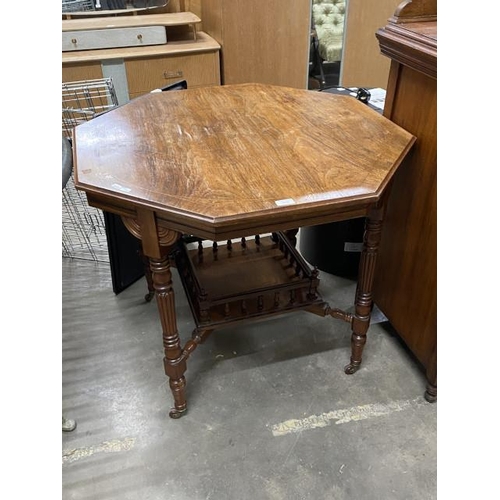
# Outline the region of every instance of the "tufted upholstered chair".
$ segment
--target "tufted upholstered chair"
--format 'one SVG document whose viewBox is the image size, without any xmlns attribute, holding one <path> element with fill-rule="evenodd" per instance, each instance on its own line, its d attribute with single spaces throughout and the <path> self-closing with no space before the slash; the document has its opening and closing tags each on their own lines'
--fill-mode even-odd
<svg viewBox="0 0 500 500">
<path fill-rule="evenodd" d="M 325 83 L 323 65 L 324 62 L 332 63 L 340 61 L 342 56 L 345 9 L 345 0 L 312 0 L 312 14 L 311 18 L 312 26 L 312 35 L 313 53 L 320 73 L 323 86 Z"/>
</svg>

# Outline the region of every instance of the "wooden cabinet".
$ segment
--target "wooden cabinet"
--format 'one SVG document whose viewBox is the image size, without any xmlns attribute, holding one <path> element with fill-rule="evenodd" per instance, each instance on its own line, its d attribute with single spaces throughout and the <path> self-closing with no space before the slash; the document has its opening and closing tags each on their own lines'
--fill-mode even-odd
<svg viewBox="0 0 500 500">
<path fill-rule="evenodd" d="M 189 88 L 204 86 L 220 85 L 220 44 L 206 33 L 199 31 L 194 41 L 191 33 L 182 34 L 162 45 L 63 52 L 62 57 L 62 82 L 108 77 L 112 77 L 119 103 L 123 104 L 132 98 L 185 78 Z"/>
<path fill-rule="evenodd" d="M 63 65 L 62 74 L 62 82 L 69 82 L 82 80 L 99 79 L 103 78 L 102 69 L 100 62 L 77 62 L 67 65 Z"/>
<path fill-rule="evenodd" d="M 298 88 L 307 88 L 308 67 L 310 40 L 310 20 L 311 0 L 296 0 L 289 2 L 282 0 L 203 0 L 201 16 L 204 30 L 221 44 L 222 66 L 222 84 L 253 83 L 261 83 L 288 86 Z"/>
<path fill-rule="evenodd" d="M 188 83 L 189 88 L 216 85 L 220 84 L 220 71 L 218 61 L 218 54 L 211 52 L 188 55 L 176 54 L 164 56 L 130 59 L 125 61 L 125 66 L 130 98 L 149 92 L 152 89 L 159 88 L 184 78 Z"/>
<path fill-rule="evenodd" d="M 437 254 L 436 248 L 437 232 L 437 99 L 437 11 L 436 0 L 416 0 L 412 2 L 406 0 L 400 6 L 387 26 L 376 33 L 382 51 L 391 61 L 384 115 L 417 137 L 413 150 L 395 175 L 388 203 L 374 285 L 374 301 L 387 317 L 394 328 L 426 370 L 428 381 L 426 398 L 433 402 L 437 396 Z"/>
</svg>

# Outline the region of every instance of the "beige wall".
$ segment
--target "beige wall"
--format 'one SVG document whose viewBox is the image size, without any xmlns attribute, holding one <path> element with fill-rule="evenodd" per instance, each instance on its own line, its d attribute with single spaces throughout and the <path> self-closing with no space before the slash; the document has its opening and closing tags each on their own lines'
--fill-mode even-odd
<svg viewBox="0 0 500 500">
<path fill-rule="evenodd" d="M 347 6 L 344 42 L 340 76 L 340 85 L 348 87 L 354 86 L 359 87 L 380 87 L 386 89 L 390 65 L 390 61 L 387 57 L 380 54 L 379 45 L 375 35 L 376 31 L 386 25 L 389 18 L 393 15 L 402 0 L 348 0 Z"/>
<path fill-rule="evenodd" d="M 222 84 L 235 84 L 251 82 L 307 89 L 310 37 L 310 22 L 311 0 L 202 0 L 202 25 L 204 30 L 221 44 Z M 293 8 L 283 8 L 288 4 L 293 4 Z"/>
</svg>

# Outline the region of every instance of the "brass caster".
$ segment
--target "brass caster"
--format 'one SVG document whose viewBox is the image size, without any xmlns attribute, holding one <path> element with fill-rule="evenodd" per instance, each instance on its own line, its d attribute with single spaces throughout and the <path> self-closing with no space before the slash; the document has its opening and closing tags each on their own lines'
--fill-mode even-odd
<svg viewBox="0 0 500 500">
<path fill-rule="evenodd" d="M 149 292 L 149 293 L 145 295 L 145 298 L 144 296 L 146 302 L 150 302 L 153 298 L 155 296 L 155 292 L 153 291 L 154 292 Z"/>
<path fill-rule="evenodd" d="M 351 363 L 344 367 L 344 370 L 345 374 L 350 375 L 354 374 L 360 367 L 360 365 L 355 365 Z"/>
<path fill-rule="evenodd" d="M 178 419 L 186 413 L 187 409 L 187 408 L 183 410 L 178 410 L 174 408 L 172 408 L 169 413 L 170 418 L 174 419 Z"/>
</svg>

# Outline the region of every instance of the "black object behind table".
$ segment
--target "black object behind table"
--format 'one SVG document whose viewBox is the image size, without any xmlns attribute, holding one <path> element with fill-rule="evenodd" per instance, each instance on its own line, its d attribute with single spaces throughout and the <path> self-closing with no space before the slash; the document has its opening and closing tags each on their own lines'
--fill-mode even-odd
<svg viewBox="0 0 500 500">
<path fill-rule="evenodd" d="M 357 279 L 364 232 L 365 218 L 359 218 L 350 220 L 300 228 L 299 249 L 304 258 L 312 265 L 316 266 L 322 271 L 338 276 L 350 279 Z M 370 89 L 347 88 L 337 86 L 320 90 L 319 91 L 336 94 L 350 95 L 364 102 L 373 109 L 380 113 L 380 109 L 370 104 L 369 97 L 365 91 L 369 93 Z"/>
<path fill-rule="evenodd" d="M 110 265 L 113 293 L 118 294 L 144 276 L 144 263 L 141 256 L 142 248 L 141 241 L 130 233 L 122 222 L 121 217 L 111 213 L 103 211 L 105 223 L 105 227 Z"/>
<path fill-rule="evenodd" d="M 307 261 L 322 271 L 338 276 L 351 279 L 357 279 L 364 229 L 365 217 L 345 221 L 301 228 L 299 243 L 300 252 Z"/>
</svg>

